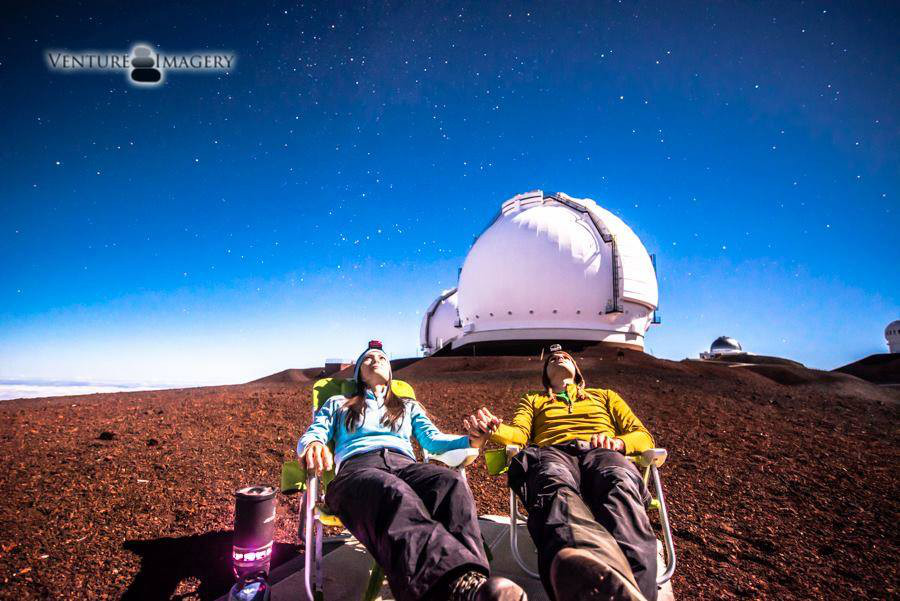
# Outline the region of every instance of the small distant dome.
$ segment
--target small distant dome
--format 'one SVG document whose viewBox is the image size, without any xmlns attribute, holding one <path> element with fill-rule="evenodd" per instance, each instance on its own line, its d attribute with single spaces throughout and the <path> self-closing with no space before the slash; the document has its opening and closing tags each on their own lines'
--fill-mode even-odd
<svg viewBox="0 0 900 601">
<path fill-rule="evenodd" d="M 739 353 L 743 350 L 740 344 L 736 339 L 726 336 L 721 336 L 712 343 L 710 350 L 710 355 L 733 353 Z"/>
<path fill-rule="evenodd" d="M 885 336 L 889 349 L 890 353 L 900 353 L 900 320 L 895 320 L 886 326 L 885 331 Z"/>
</svg>

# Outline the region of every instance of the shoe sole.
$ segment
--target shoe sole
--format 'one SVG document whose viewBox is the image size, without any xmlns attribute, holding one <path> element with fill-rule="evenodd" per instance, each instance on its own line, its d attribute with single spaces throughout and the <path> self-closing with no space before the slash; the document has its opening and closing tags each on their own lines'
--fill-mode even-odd
<svg viewBox="0 0 900 601">
<path fill-rule="evenodd" d="M 499 594 L 490 597 L 490 601 L 527 601 L 527 594 L 520 588 L 518 591 L 514 590 L 506 590 L 499 592 Z"/>
<path fill-rule="evenodd" d="M 524 590 L 512 581 L 507 579 L 499 578 L 490 578 L 484 584 L 476 596 L 476 600 L 495 601 L 527 601 L 527 595 Z"/>
<path fill-rule="evenodd" d="M 637 587 L 626 577 L 614 569 L 592 558 L 585 556 L 575 556 L 564 562 L 554 562 L 551 572 L 554 576 L 550 579 L 554 584 L 559 582 L 554 591 L 557 601 L 646 601 L 646 599 Z"/>
</svg>

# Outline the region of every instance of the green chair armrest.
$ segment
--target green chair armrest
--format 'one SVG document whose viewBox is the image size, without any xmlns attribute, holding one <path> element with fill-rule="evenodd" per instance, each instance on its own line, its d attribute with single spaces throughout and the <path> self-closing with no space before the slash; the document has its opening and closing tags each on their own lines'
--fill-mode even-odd
<svg viewBox="0 0 900 601">
<path fill-rule="evenodd" d="M 281 480 L 281 491 L 286 494 L 291 494 L 305 490 L 307 477 L 307 473 L 305 468 L 301 466 L 298 460 L 292 460 L 284 463 L 282 467 Z M 335 478 L 336 474 L 333 469 L 323 473 L 319 478 L 320 487 L 323 493 L 330 482 Z M 329 443 L 329 449 L 333 450 L 332 445 Z"/>
<path fill-rule="evenodd" d="M 651 448 L 640 453 L 636 453 L 628 455 L 628 458 L 641 468 L 645 468 L 655 464 L 658 469 L 664 464 L 667 458 L 667 450 L 663 448 Z"/>
<path fill-rule="evenodd" d="M 292 494 L 306 490 L 306 483 L 308 475 L 306 469 L 300 465 L 299 461 L 293 460 L 284 463 L 282 467 L 281 478 L 281 492 L 287 494 Z M 322 492 L 326 489 L 329 483 L 334 479 L 335 475 L 334 470 L 329 470 L 321 475 L 319 479 Z"/>
<path fill-rule="evenodd" d="M 284 462 L 282 467 L 281 476 L 281 492 L 287 494 L 291 494 L 305 490 L 307 477 L 305 468 L 301 467 L 300 463 L 296 460 Z"/>
</svg>

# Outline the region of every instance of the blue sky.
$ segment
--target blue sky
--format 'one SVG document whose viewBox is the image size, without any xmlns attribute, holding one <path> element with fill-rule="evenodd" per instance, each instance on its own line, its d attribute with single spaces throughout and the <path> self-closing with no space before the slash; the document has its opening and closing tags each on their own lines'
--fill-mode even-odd
<svg viewBox="0 0 900 601">
<path fill-rule="evenodd" d="M 472 241 L 508 196 L 536 188 L 592 198 L 624 219 L 659 258 L 662 325 L 650 331 L 646 345 L 656 355 L 676 359 L 695 355 L 720 333 L 736 336 L 747 348 L 828 369 L 884 349 L 883 327 L 900 316 L 898 184 L 900 180 L 897 5 L 888 2 L 847 5 L 825 3 L 683 4 L 631 3 L 464 5 L 429 4 L 395 9 L 262 3 L 239 7 L 208 3 L 168 10 L 162 5 L 12 9 L 3 27 L 0 66 L 4 143 L 0 152 L 0 377 L 174 383 L 240 382 L 289 367 L 320 364 L 325 357 L 353 357 L 368 338 L 381 337 L 396 357 L 416 353 L 421 313 L 442 288 L 450 287 Z M 231 74 L 170 73 L 157 89 L 132 88 L 121 73 L 59 73 L 46 68 L 46 50 L 127 50 L 141 40 L 164 52 L 225 49 L 238 55 Z"/>
</svg>

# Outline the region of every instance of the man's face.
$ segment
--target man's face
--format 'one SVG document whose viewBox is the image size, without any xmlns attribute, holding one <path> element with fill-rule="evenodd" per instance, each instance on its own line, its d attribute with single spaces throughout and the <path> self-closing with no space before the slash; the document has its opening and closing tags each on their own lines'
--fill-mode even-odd
<svg viewBox="0 0 900 601">
<path fill-rule="evenodd" d="M 548 362 L 547 369 L 548 375 L 551 380 L 570 378 L 574 377 L 576 372 L 574 363 L 566 354 L 557 352 L 550 355 Z"/>
<path fill-rule="evenodd" d="M 371 387 L 387 384 L 391 377 L 391 368 L 388 360 L 381 352 L 370 352 L 364 358 L 360 367 L 360 376 L 364 383 Z"/>
</svg>

